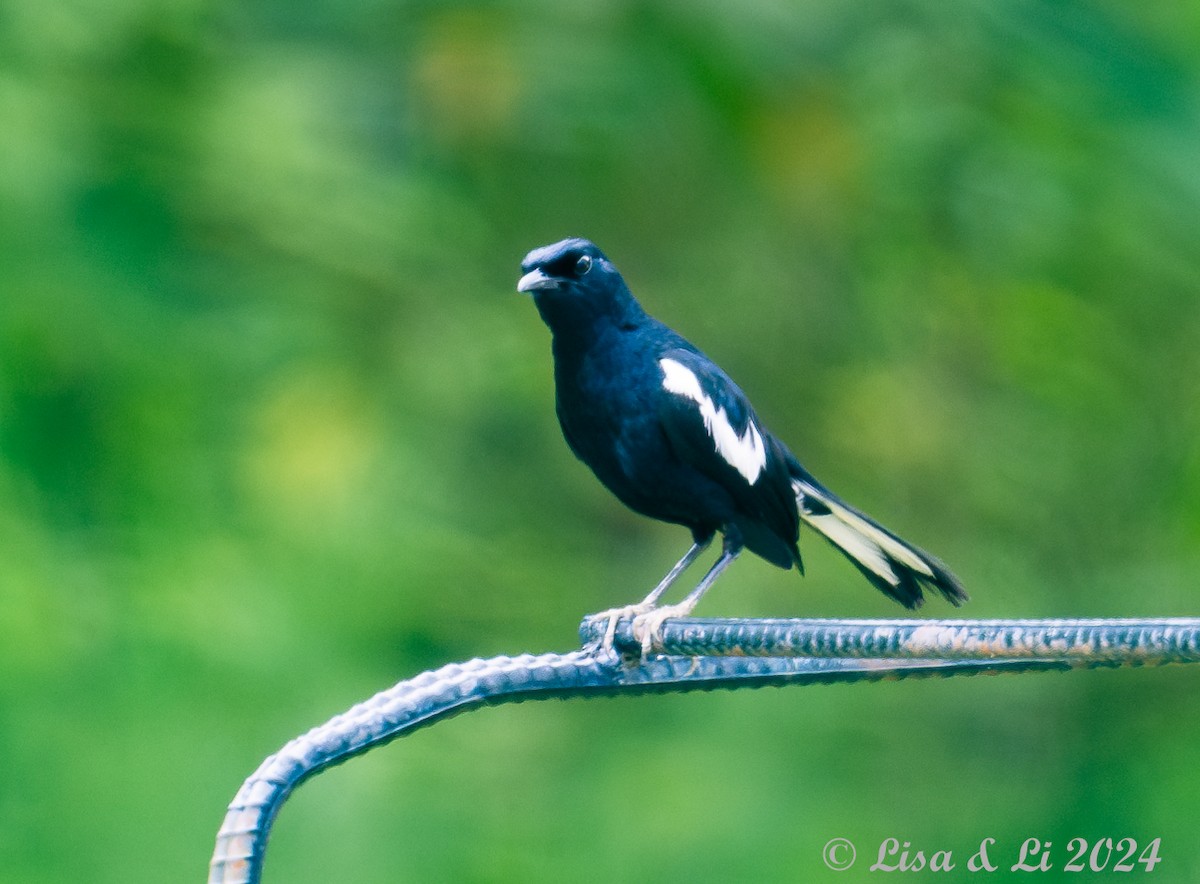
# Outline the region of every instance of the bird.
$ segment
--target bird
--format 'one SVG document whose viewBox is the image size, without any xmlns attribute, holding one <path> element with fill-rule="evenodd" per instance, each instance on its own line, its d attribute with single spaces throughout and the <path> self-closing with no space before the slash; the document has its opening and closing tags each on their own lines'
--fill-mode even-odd
<svg viewBox="0 0 1200 884">
<path fill-rule="evenodd" d="M 523 260 L 516 291 L 530 295 L 551 336 L 556 413 L 568 447 L 620 501 L 639 514 L 690 529 L 692 546 L 641 602 L 606 611 L 608 625 L 603 641 L 611 648 L 618 618 L 632 616 L 633 634 L 647 654 L 661 641 L 662 624 L 669 618 L 688 616 L 719 576 L 746 549 L 781 569 L 805 572 L 798 543 L 801 523 L 825 538 L 884 594 L 910 610 L 922 605 L 925 591 L 935 591 L 956 607 L 969 598 L 960 582 L 941 561 L 904 540 L 834 494 L 803 467 L 787 446 L 767 429 L 741 388 L 701 350 L 644 310 L 613 263 L 593 242 L 575 237 L 531 250 Z M 676 605 L 659 604 L 665 593 L 721 533 L 721 554 L 696 586 Z"/>
</svg>

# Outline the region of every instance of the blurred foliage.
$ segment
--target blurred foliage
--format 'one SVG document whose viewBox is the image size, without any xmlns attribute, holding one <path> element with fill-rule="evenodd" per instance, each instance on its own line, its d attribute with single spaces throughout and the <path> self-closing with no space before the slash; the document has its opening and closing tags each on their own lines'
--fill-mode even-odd
<svg viewBox="0 0 1200 884">
<path fill-rule="evenodd" d="M 570 647 L 582 613 L 639 598 L 686 546 L 685 532 L 627 514 L 565 450 L 553 416 L 548 334 L 514 284 L 525 251 L 567 235 L 591 236 L 614 258 L 648 308 L 692 338 L 739 380 L 772 428 L 832 487 L 952 564 L 974 594 L 967 616 L 1195 615 L 1200 543 L 1200 14 L 1194 4 L 1054 3 L 1025 0 L 818 2 L 201 3 L 196 0 L 14 1 L 0 8 L 0 880 L 17 882 L 201 880 L 225 803 L 259 759 L 291 736 L 401 677 L 468 656 Z M 965 859 L 985 836 L 998 838 L 1010 865 L 1023 838 L 1163 837 L 1157 881 L 1200 880 L 1200 854 L 1190 813 L 1198 783 L 1196 673 L 1170 669 L 524 706 L 459 718 L 307 784 L 279 819 L 268 881 L 865 880 L 868 855 L 889 835 Z M 827 547 L 807 540 L 807 579 L 744 560 L 704 603 L 705 615 L 899 615 Z M 837 877 L 820 863 L 821 845 L 836 835 L 860 844 L 856 871 Z"/>
</svg>

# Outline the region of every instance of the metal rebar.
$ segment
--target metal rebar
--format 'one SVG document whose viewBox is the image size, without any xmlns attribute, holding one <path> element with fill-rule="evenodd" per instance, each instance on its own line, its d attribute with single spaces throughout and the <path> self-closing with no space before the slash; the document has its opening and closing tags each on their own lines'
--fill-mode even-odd
<svg viewBox="0 0 1200 884">
<path fill-rule="evenodd" d="M 699 656 L 734 654 L 761 657 L 809 657 L 902 659 L 933 658 L 941 660 L 1050 658 L 1081 665 L 1193 662 L 1200 660 L 1200 618 L 1165 618 L 1161 619 L 1101 619 L 931 620 L 897 619 L 863 620 L 817 619 L 782 620 L 756 619 L 718 620 L 686 619 L 667 620 L 662 631 L 661 652 L 668 655 Z M 605 619 L 586 618 L 580 629 L 585 645 L 601 637 Z M 617 629 L 617 647 L 631 651 L 636 647 L 628 622 L 622 622 Z"/>
<path fill-rule="evenodd" d="M 219 832 L 210 868 L 209 884 L 257 884 L 260 880 L 270 827 L 285 799 L 301 782 L 327 768 L 446 717 L 479 706 L 531 699 L 857 681 L 889 678 L 1055 670 L 1109 666 L 1200 662 L 1200 618 L 1081 620 L 667 620 L 662 631 L 661 652 L 642 657 L 629 619 L 617 624 L 614 646 L 623 656 L 599 645 L 606 620 L 586 617 L 580 629 L 585 648 L 570 653 L 500 657 L 445 666 L 397 684 L 292 741 L 262 763 L 235 796 Z"/>
</svg>

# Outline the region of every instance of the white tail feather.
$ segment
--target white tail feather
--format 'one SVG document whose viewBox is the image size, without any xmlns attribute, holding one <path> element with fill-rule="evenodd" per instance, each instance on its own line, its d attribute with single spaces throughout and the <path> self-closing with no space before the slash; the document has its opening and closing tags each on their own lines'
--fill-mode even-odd
<svg viewBox="0 0 1200 884">
<path fill-rule="evenodd" d="M 804 515 L 804 520 L 839 548 L 873 573 L 894 586 L 900 584 L 898 576 L 877 545 L 833 514 L 827 514 L 818 516 Z"/>
<path fill-rule="evenodd" d="M 818 488 L 802 480 L 794 480 L 793 486 L 800 504 L 801 518 L 823 535 L 832 543 L 867 569 L 893 586 L 898 586 L 902 580 L 891 563 L 896 562 L 925 577 L 934 578 L 934 572 L 928 563 L 909 547 L 854 512 Z M 805 498 L 818 502 L 827 512 L 816 513 L 806 512 Z"/>
</svg>

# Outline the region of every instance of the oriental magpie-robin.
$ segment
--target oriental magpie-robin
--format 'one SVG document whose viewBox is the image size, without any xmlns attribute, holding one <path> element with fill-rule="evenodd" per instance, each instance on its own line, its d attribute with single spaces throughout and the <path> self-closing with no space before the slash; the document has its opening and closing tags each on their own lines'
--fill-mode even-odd
<svg viewBox="0 0 1200 884">
<path fill-rule="evenodd" d="M 635 615 L 634 630 L 648 653 L 667 617 L 687 616 L 723 570 L 746 548 L 780 568 L 804 570 L 798 546 L 800 522 L 808 524 L 843 553 L 873 585 L 908 609 L 921 605 L 925 588 L 936 590 L 955 606 L 968 599 L 958 580 L 940 561 L 901 539 L 833 494 L 804 469 L 785 445 L 765 428 L 740 388 L 697 348 L 641 308 L 612 262 L 589 240 L 574 238 L 536 249 L 526 256 L 517 290 L 530 294 L 552 335 L 557 416 L 569 447 L 622 502 L 643 515 L 688 527 L 694 545 L 641 603 L 609 612 L 608 643 L 620 615 Z M 724 537 L 722 554 L 698 585 L 677 605 L 656 607 L 661 596 L 708 546 L 718 530 Z"/>
</svg>

